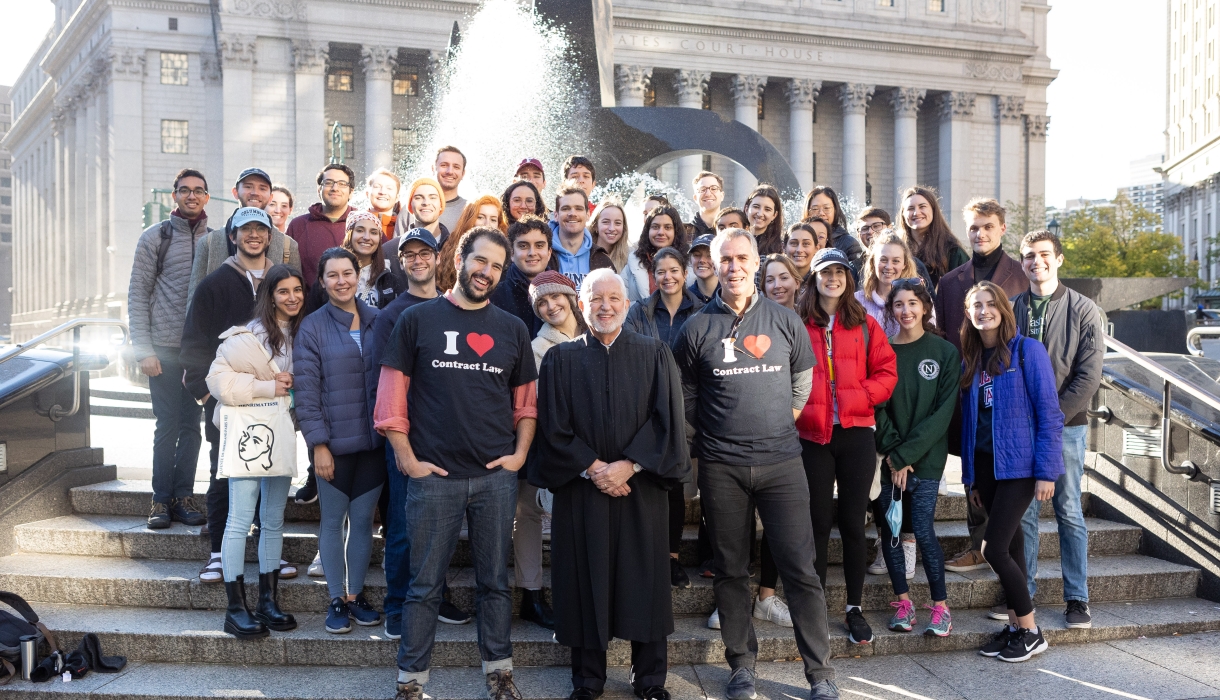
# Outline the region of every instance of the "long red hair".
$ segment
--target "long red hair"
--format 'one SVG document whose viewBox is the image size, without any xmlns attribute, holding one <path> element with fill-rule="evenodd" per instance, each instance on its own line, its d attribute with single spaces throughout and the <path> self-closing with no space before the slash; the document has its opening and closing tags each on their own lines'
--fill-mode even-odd
<svg viewBox="0 0 1220 700">
<path fill-rule="evenodd" d="M 494 206 L 498 213 L 496 227 L 503 233 L 507 234 L 508 222 L 499 198 L 486 193 L 466 205 L 438 254 L 438 263 L 436 275 L 437 290 L 448 290 L 453 288 L 457 280 L 457 270 L 454 263 L 454 258 L 463 234 L 475 227 L 479 209 L 484 206 Z"/>
</svg>

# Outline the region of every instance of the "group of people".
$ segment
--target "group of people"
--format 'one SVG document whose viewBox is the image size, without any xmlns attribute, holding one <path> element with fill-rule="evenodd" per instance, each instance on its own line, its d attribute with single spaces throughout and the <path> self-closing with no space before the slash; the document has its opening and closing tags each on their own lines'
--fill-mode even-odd
<svg viewBox="0 0 1220 700">
<path fill-rule="evenodd" d="M 405 186 L 393 172 L 378 169 L 363 183 L 368 209 L 351 208 L 356 176 L 344 163 L 327 164 L 317 176 L 319 202 L 289 222 L 293 196 L 258 167 L 241 172 L 231 191 L 241 205 L 221 227 L 208 228 L 208 182 L 199 170 L 183 169 L 174 180 L 175 210 L 139 238 L 129 293 L 133 353 L 149 382 L 156 419 L 150 528 L 205 526 L 212 552 L 199 577 L 227 589 L 226 633 L 252 639 L 297 626 L 278 604 L 278 581 L 298 573 L 281 555 L 284 512 L 298 470 L 294 451 L 274 452 L 272 444 L 302 435 L 309 451 L 308 477 L 292 498 L 319 506 L 318 555 L 308 572 L 327 580 L 329 633 L 380 624 L 398 644 L 398 699 L 422 700 L 438 622 L 464 624 L 472 618 L 448 599 L 449 563 L 465 527 L 474 571 L 478 642 L 490 700 L 516 700 L 510 631 L 518 587 L 521 618 L 550 629 L 571 650 L 573 700 L 595 700 L 604 690 L 609 640 L 631 641 L 632 684 L 641 699 L 668 700 L 666 639 L 673 631 L 672 590 L 693 585 L 678 558 L 688 498 L 700 497 L 699 575 L 713 578 L 716 609 L 707 624 L 721 631 L 731 672 L 726 698 L 755 698 L 755 617 L 793 628 L 813 700 L 837 698 L 824 589 L 832 527 L 841 534 L 848 639 L 859 645 L 875 641 L 862 609 L 866 572 L 888 573 L 896 597 L 889 630 L 911 632 L 918 621 L 908 582 L 921 558 L 930 593 L 925 635 L 948 636 L 952 628 L 945 572 L 992 567 L 1005 597 L 989 614 L 1007 623 L 979 653 L 1023 662 L 1048 647 L 1033 614 L 1040 501 L 1052 500 L 1058 524 L 1068 627 L 1088 627 L 1087 538 L 1080 502 L 1086 406 L 1100 384 L 1102 352 L 1101 314 L 1092 302 L 1058 282 L 1064 252 L 1054 233 L 1036 230 L 1021 238 L 1019 260 L 1004 252 L 1005 210 L 993 199 L 974 199 L 963 209 L 972 254 L 960 247 L 930 188 L 906 190 L 899 219 L 870 206 L 849 223 L 832 187 L 817 186 L 805 198 L 805 218 L 786 227 L 779 192 L 767 184 L 755 188 L 741 207 L 725 207 L 722 177 L 701 171 L 692 184 L 699 211 L 689 222 L 662 196 L 650 197 L 635 245 L 622 201 L 591 202 L 597 171 L 588 157 L 571 156 L 554 200 L 544 202 L 545 172 L 538 159 L 525 158 L 500 196 L 458 197 L 467 158 L 455 147 L 438 150 L 433 173 Z M 974 547 L 946 562 L 933 523 L 948 454 L 960 454 Z M 363 593 L 379 519 L 387 590 L 381 611 Z M 201 409 L 212 465 L 205 513 L 192 498 Z M 245 540 L 252 527 L 258 530 L 258 598 L 251 607 L 245 589 Z M 551 601 L 542 593 L 545 520 L 550 519 Z M 763 527 L 757 597 L 750 572 L 759 520 Z M 868 515 L 877 529 L 877 559 L 869 563 Z M 286 421 L 290 435 L 272 435 L 268 425 Z"/>
</svg>

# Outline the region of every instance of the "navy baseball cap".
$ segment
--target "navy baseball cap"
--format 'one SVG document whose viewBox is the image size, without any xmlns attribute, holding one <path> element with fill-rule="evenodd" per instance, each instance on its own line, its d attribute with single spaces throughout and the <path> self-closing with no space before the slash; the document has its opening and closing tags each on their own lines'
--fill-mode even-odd
<svg viewBox="0 0 1220 700">
<path fill-rule="evenodd" d="M 263 169 L 255 167 L 245 169 L 241 172 L 235 182 L 234 187 L 240 184 L 245 179 L 252 176 L 256 176 L 265 180 L 269 186 L 272 185 L 272 181 L 269 175 Z"/>
<path fill-rule="evenodd" d="M 690 246 L 690 250 L 693 250 L 698 247 L 708 247 L 709 249 L 715 236 L 714 234 L 703 234 L 696 237 Z"/>
<path fill-rule="evenodd" d="M 825 248 L 817 252 L 814 257 L 811 267 L 813 271 L 820 271 L 832 265 L 839 264 L 851 270 L 850 261 L 844 253 L 836 248 Z"/>
<path fill-rule="evenodd" d="M 253 207 L 244 207 L 236 210 L 232 219 L 232 226 L 234 230 L 238 229 L 247 223 L 256 222 L 263 224 L 268 228 L 272 228 L 272 223 L 267 213 L 261 209 Z"/>
<path fill-rule="evenodd" d="M 412 228 L 407 233 L 402 236 L 398 246 L 399 253 L 401 252 L 407 243 L 411 241 L 419 241 L 425 244 L 435 252 L 438 251 L 438 245 L 434 236 L 427 229 L 421 228 Z"/>
</svg>

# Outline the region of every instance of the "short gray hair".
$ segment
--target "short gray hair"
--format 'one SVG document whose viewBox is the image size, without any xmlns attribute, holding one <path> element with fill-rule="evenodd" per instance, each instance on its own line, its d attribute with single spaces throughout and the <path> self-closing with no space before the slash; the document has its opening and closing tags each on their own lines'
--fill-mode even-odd
<svg viewBox="0 0 1220 700">
<path fill-rule="evenodd" d="M 593 287 L 597 284 L 606 281 L 613 281 L 617 283 L 625 298 L 628 292 L 625 284 L 620 276 L 611 268 L 600 268 L 594 270 L 584 277 L 581 283 L 579 293 L 579 300 L 583 303 L 587 304 L 591 298 Z"/>
<path fill-rule="evenodd" d="M 723 245 L 733 239 L 743 237 L 749 240 L 754 257 L 758 260 L 759 254 L 757 242 L 753 234 L 743 229 L 737 228 L 727 228 L 717 233 L 710 246 L 712 256 L 714 261 L 718 262 L 720 257 L 720 251 Z"/>
</svg>

